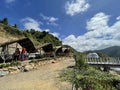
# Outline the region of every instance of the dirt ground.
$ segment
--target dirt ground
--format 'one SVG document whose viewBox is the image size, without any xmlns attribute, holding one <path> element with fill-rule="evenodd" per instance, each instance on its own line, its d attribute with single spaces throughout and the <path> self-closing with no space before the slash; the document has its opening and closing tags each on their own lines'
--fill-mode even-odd
<svg viewBox="0 0 120 90">
<path fill-rule="evenodd" d="M 67 68 L 69 66 L 74 65 L 74 60 L 70 58 L 66 58 L 60 61 L 55 63 L 51 63 L 43 66 L 38 67 L 37 70 L 29 71 L 30 72 L 19 73 L 12 75 L 10 75 L 3 77 L 0 78 L 0 90 L 71 90 L 71 85 L 65 82 L 61 82 L 58 77 L 59 76 L 59 72 L 65 68 Z"/>
</svg>

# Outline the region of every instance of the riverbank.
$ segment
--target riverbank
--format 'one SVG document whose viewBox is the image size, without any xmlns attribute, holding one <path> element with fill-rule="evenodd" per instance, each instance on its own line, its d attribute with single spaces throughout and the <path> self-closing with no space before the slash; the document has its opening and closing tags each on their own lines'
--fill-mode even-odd
<svg viewBox="0 0 120 90">
<path fill-rule="evenodd" d="M 120 68 L 111 68 L 112 71 L 116 72 L 116 75 L 117 73 L 120 77 Z"/>
</svg>

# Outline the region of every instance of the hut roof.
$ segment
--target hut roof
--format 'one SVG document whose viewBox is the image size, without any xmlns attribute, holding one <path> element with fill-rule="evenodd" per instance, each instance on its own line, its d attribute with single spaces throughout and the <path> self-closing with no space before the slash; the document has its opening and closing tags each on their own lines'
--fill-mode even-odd
<svg viewBox="0 0 120 90">
<path fill-rule="evenodd" d="M 0 48 L 1 47 L 11 44 L 15 43 L 19 43 L 22 47 L 26 48 L 27 52 L 35 52 L 36 50 L 36 48 L 35 48 L 33 43 L 32 42 L 29 38 L 21 38 L 23 39 L 15 40 L 11 41 L 0 44 Z"/>
<path fill-rule="evenodd" d="M 68 48 L 62 48 L 63 53 L 69 53 L 70 51 L 70 49 Z"/>
<path fill-rule="evenodd" d="M 54 51 L 53 46 L 51 43 L 45 43 L 47 44 L 43 44 L 43 45 L 38 47 L 37 49 L 41 49 L 42 48 L 45 52 L 49 52 Z"/>
<path fill-rule="evenodd" d="M 62 53 L 62 46 L 58 46 L 56 47 L 55 48 L 55 53 Z"/>
</svg>

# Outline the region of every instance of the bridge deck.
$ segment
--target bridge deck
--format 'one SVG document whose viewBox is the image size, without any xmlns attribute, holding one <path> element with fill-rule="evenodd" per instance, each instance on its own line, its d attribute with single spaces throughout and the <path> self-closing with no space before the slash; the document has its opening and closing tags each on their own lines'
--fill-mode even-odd
<svg viewBox="0 0 120 90">
<path fill-rule="evenodd" d="M 116 67 L 114 66 L 118 67 L 119 66 L 120 68 L 120 58 L 115 58 L 111 57 L 109 58 L 85 58 L 85 62 L 91 65 L 105 66 L 113 66 Z"/>
</svg>

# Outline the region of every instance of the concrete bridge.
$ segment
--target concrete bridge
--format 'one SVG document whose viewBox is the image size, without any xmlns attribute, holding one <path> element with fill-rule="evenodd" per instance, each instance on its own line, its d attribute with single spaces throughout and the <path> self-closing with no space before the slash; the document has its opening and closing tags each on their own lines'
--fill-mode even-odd
<svg viewBox="0 0 120 90">
<path fill-rule="evenodd" d="M 102 58 L 85 58 L 85 63 L 88 63 L 90 65 L 99 66 L 106 67 L 104 66 L 111 67 L 120 67 L 120 57 L 104 57 Z"/>
</svg>

